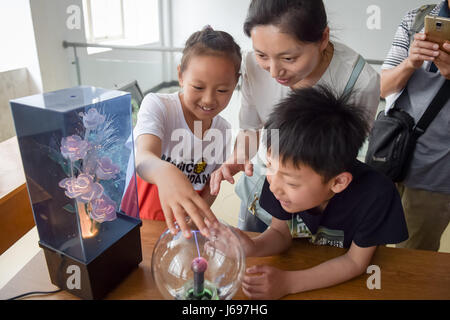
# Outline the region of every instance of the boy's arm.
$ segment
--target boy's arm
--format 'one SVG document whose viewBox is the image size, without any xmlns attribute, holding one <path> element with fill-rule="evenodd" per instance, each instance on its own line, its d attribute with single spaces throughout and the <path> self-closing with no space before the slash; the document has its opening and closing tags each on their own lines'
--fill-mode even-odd
<svg viewBox="0 0 450 320">
<path fill-rule="evenodd" d="M 272 217 L 272 225 L 261 234 L 253 238 L 251 238 L 246 234 L 238 229 L 236 229 L 240 237 L 241 242 L 244 248 L 245 253 L 247 257 L 252 256 L 268 256 L 278 254 L 288 249 L 291 243 L 292 239 L 286 222 Z"/>
<path fill-rule="evenodd" d="M 376 246 L 365 248 L 359 247 L 353 242 L 350 248 L 346 254 L 330 260 L 311 268 L 304 270 L 290 271 L 286 271 L 270 266 L 254 266 L 247 269 L 247 275 L 244 276 L 242 285 L 243 291 L 250 299 L 277 299 L 289 294 L 293 294 L 301 292 L 333 286 L 351 279 L 365 272 L 375 251 Z"/>
<path fill-rule="evenodd" d="M 369 264 L 376 249 L 376 246 L 364 248 L 357 246 L 353 241 L 349 250 L 343 255 L 325 262 L 309 269 L 290 272 L 289 278 L 292 280 L 288 282 L 292 284 L 288 293 L 295 293 L 333 286 L 354 278 L 365 272 Z"/>
</svg>

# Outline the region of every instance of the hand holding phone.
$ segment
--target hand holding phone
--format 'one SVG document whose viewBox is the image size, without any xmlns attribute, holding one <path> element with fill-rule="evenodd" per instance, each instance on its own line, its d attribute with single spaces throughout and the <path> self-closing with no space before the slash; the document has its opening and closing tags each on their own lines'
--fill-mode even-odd
<svg viewBox="0 0 450 320">
<path fill-rule="evenodd" d="M 446 51 L 443 47 L 444 42 L 450 42 L 450 18 L 443 17 L 437 16 L 431 16 L 427 15 L 425 18 L 425 28 L 426 40 L 429 41 L 434 42 L 439 44 L 440 49 Z"/>
</svg>

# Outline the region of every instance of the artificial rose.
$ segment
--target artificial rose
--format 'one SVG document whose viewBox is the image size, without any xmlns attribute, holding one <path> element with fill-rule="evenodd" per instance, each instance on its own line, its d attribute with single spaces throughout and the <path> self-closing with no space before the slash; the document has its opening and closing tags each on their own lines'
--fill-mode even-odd
<svg viewBox="0 0 450 320">
<path fill-rule="evenodd" d="M 113 164 L 111 159 L 106 157 L 97 160 L 97 165 L 95 171 L 95 173 L 99 179 L 106 180 L 112 179 L 116 177 L 116 174 L 120 172 L 120 168 L 114 164 Z"/>
<path fill-rule="evenodd" d="M 76 161 L 85 157 L 90 146 L 88 142 L 82 139 L 77 135 L 72 135 L 67 137 L 63 137 L 61 142 L 61 146 L 60 150 L 63 157 L 71 160 L 72 161 Z"/>
<path fill-rule="evenodd" d="M 96 199 L 91 202 L 92 205 L 92 209 L 90 213 L 91 218 L 98 222 L 111 221 L 117 218 L 116 212 L 117 208 L 116 203 L 112 200 L 104 193 L 100 198 Z"/>
<path fill-rule="evenodd" d="M 100 114 L 95 108 L 92 108 L 87 111 L 87 113 L 80 113 L 80 117 L 81 115 L 83 119 L 83 123 L 85 127 L 85 128 L 90 130 L 94 129 L 105 121 L 105 116 Z"/>
<path fill-rule="evenodd" d="M 101 197 L 103 193 L 104 189 L 102 185 L 98 183 L 93 181 L 93 179 L 90 175 L 82 173 L 76 178 L 65 178 L 59 182 L 59 186 L 66 189 L 65 194 L 70 198 L 74 198 L 82 202 L 87 203 L 90 201 Z"/>
</svg>

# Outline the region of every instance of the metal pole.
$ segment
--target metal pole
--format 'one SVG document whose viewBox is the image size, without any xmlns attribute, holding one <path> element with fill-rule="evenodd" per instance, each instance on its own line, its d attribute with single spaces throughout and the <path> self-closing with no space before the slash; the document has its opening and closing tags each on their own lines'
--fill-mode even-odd
<svg viewBox="0 0 450 320">
<path fill-rule="evenodd" d="M 78 58 L 76 46 L 73 46 L 74 54 L 75 61 L 74 62 L 76 68 L 76 72 L 77 76 L 78 85 L 81 85 L 81 76 L 80 71 L 79 58 Z"/>
</svg>

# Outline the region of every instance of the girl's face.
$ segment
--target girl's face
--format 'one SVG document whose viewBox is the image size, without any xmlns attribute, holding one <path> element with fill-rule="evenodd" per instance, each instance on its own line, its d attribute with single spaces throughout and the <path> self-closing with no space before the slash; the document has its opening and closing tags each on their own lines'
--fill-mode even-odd
<svg viewBox="0 0 450 320">
<path fill-rule="evenodd" d="M 186 69 L 182 72 L 178 66 L 178 72 L 179 84 L 183 89 L 180 98 L 185 116 L 188 124 L 193 124 L 193 121 L 199 120 L 203 122 L 207 122 L 220 113 L 226 107 L 230 100 L 237 82 L 238 78 L 234 65 L 231 59 L 223 56 L 203 55 L 195 55 L 189 58 Z"/>
<path fill-rule="evenodd" d="M 293 87 L 299 82 L 311 75 L 315 69 L 319 66 L 323 55 L 322 53 L 326 48 L 328 44 L 328 33 L 325 31 L 323 39 L 316 43 L 302 42 L 298 40 L 292 35 L 281 32 L 277 26 L 271 25 L 260 25 L 253 28 L 251 32 L 251 37 L 255 54 L 256 60 L 260 67 L 269 72 L 274 79 L 282 85 Z"/>
</svg>

